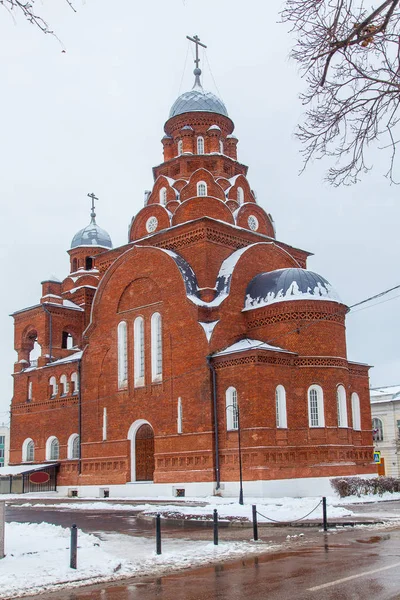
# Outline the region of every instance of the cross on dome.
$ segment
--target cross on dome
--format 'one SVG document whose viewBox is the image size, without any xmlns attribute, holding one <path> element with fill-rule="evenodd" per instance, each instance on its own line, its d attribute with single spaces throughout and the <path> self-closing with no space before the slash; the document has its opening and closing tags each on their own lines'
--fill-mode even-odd
<svg viewBox="0 0 400 600">
<path fill-rule="evenodd" d="M 91 198 L 92 202 L 91 211 L 91 218 L 94 222 L 96 216 L 95 209 L 95 201 L 99 200 L 98 199 L 95 195 L 94 193 L 88 193 L 87 196 Z"/>
<path fill-rule="evenodd" d="M 202 46 L 203 48 L 207 48 L 207 46 L 201 42 L 200 43 L 200 38 L 196 35 L 192 36 L 194 37 L 186 36 L 188 40 L 192 41 L 195 45 L 195 59 L 194 61 L 196 65 L 195 70 L 194 68 L 195 82 L 194 87 L 199 86 L 201 87 L 200 78 L 201 73 L 201 69 L 199 67 L 200 58 L 199 57 L 199 46 Z"/>
</svg>

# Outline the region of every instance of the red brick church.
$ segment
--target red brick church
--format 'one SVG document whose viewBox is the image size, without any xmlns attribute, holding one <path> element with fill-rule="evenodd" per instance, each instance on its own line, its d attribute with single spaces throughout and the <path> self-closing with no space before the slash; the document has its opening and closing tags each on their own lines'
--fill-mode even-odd
<svg viewBox="0 0 400 600">
<path fill-rule="evenodd" d="M 273 219 L 257 201 L 247 177 L 248 168 L 239 161 L 234 125 L 222 100 L 203 89 L 197 60 L 193 89 L 176 98 L 164 127 L 163 161 L 153 168 L 154 186 L 145 196 L 144 206 L 132 220 L 127 244 L 114 249 L 109 235 L 96 222 L 94 194 L 90 224 L 72 237 L 69 274 L 62 280 L 44 280 L 39 304 L 15 312 L 15 348 L 18 354 L 14 375 L 14 394 L 11 407 L 11 436 L 10 465 L 58 464 L 57 489 L 62 493 L 101 495 L 236 495 L 241 457 L 245 495 L 297 495 L 327 492 L 329 477 L 374 473 L 368 366 L 347 361 L 345 327 L 346 308 L 326 278 L 307 269 L 308 252 L 277 239 Z"/>
</svg>

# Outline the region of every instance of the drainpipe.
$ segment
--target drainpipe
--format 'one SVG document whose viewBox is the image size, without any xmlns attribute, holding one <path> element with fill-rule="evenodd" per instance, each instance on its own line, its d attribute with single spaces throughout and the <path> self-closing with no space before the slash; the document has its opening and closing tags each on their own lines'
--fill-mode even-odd
<svg viewBox="0 0 400 600">
<path fill-rule="evenodd" d="M 42 304 L 42 306 L 44 310 L 49 316 L 49 359 L 51 363 L 52 361 L 52 313 L 46 308 L 44 304 Z"/>
<path fill-rule="evenodd" d="M 219 446 L 218 423 L 217 398 L 217 391 L 216 372 L 210 356 L 208 356 L 207 361 L 212 377 L 212 389 L 213 403 L 214 423 L 215 445 L 215 459 L 216 481 L 216 490 L 220 490 L 220 476 L 219 453 Z"/>
<path fill-rule="evenodd" d="M 79 359 L 78 364 L 78 424 L 79 446 L 79 450 L 78 471 L 78 475 L 81 475 L 82 469 L 81 452 L 82 430 L 82 414 L 81 391 L 81 363 L 82 359 Z"/>
</svg>

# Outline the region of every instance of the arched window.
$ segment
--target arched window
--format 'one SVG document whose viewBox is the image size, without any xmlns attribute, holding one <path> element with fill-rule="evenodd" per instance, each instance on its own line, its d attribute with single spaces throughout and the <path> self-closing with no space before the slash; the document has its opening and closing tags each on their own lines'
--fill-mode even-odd
<svg viewBox="0 0 400 600">
<path fill-rule="evenodd" d="M 33 397 L 33 382 L 30 380 L 28 380 L 28 386 L 27 401 L 30 402 L 32 401 Z"/>
<path fill-rule="evenodd" d="M 57 395 L 58 391 L 58 386 L 56 380 L 57 379 L 53 376 L 52 376 L 49 381 L 50 391 L 51 397 L 55 397 Z"/>
<path fill-rule="evenodd" d="M 151 356 L 152 378 L 153 382 L 162 380 L 162 326 L 161 315 L 158 313 L 153 313 L 151 320 Z"/>
<path fill-rule="evenodd" d="M 242 187 L 238 187 L 237 190 L 237 201 L 240 205 L 244 203 L 244 192 Z"/>
<path fill-rule="evenodd" d="M 71 376 L 72 390 L 72 394 L 76 395 L 79 391 L 79 383 L 78 374 L 77 372 L 73 372 Z"/>
<path fill-rule="evenodd" d="M 178 434 L 182 434 L 182 423 L 183 419 L 182 402 L 181 398 L 179 396 L 178 400 L 177 409 L 177 432 Z"/>
<path fill-rule="evenodd" d="M 34 460 L 34 443 L 32 439 L 28 438 L 23 442 L 22 451 L 22 461 L 25 462 L 33 462 Z"/>
<path fill-rule="evenodd" d="M 144 321 L 142 317 L 137 317 L 134 322 L 134 383 L 135 387 L 144 386 L 145 368 L 144 328 Z"/>
<path fill-rule="evenodd" d="M 275 390 L 276 412 L 276 428 L 287 428 L 287 422 L 286 399 L 286 394 L 285 389 L 282 385 L 278 385 Z"/>
<path fill-rule="evenodd" d="M 37 340 L 37 336 L 36 333 L 32 335 L 36 336 L 35 337 L 31 337 L 29 341 L 31 344 L 31 349 L 29 355 L 29 366 L 32 367 L 37 367 L 38 365 L 38 359 L 41 355 L 41 347 Z"/>
<path fill-rule="evenodd" d="M 338 423 L 338 427 L 348 427 L 347 406 L 346 397 L 346 393 L 345 389 L 343 385 L 339 385 L 337 388 L 337 409 Z"/>
<path fill-rule="evenodd" d="M 323 392 L 322 388 L 318 385 L 312 385 L 308 391 L 308 402 L 309 424 L 310 427 L 325 427 L 324 415 L 324 411 Z"/>
<path fill-rule="evenodd" d="M 93 267 L 93 258 L 91 257 L 86 257 L 85 260 L 85 270 L 91 270 Z"/>
<path fill-rule="evenodd" d="M 67 331 L 63 331 L 62 334 L 62 348 L 65 349 L 72 349 L 74 346 L 74 342 L 72 334 Z"/>
<path fill-rule="evenodd" d="M 128 374 L 127 351 L 127 325 L 125 321 L 123 321 L 118 324 L 118 388 L 123 389 L 127 387 Z"/>
<path fill-rule="evenodd" d="M 165 206 L 167 202 L 167 191 L 166 187 L 162 187 L 164 188 L 161 188 L 159 194 L 159 198 L 160 204 L 161 204 Z"/>
<path fill-rule="evenodd" d="M 179 140 L 177 146 L 178 151 L 178 155 L 182 155 L 183 151 L 183 141 L 181 140 Z"/>
<path fill-rule="evenodd" d="M 200 136 L 198 137 L 197 138 L 197 154 L 204 154 L 204 138 Z"/>
<path fill-rule="evenodd" d="M 46 460 L 58 460 L 59 458 L 59 443 L 58 439 L 54 436 L 52 436 L 47 440 L 46 445 Z"/>
<path fill-rule="evenodd" d="M 78 434 L 73 434 L 69 437 L 68 442 L 68 450 L 67 455 L 68 459 L 76 459 L 80 458 L 80 439 Z"/>
<path fill-rule="evenodd" d="M 372 424 L 373 436 L 374 441 L 383 441 L 383 424 L 381 419 L 377 418 L 373 418 L 372 420 Z"/>
<path fill-rule="evenodd" d="M 356 430 L 361 430 L 361 421 L 360 406 L 360 402 L 358 394 L 354 392 L 351 397 L 352 415 L 353 429 Z"/>
<path fill-rule="evenodd" d="M 238 430 L 238 405 L 237 390 L 233 387 L 229 387 L 226 391 L 226 423 L 227 431 L 234 430 Z"/>
<path fill-rule="evenodd" d="M 69 386 L 66 375 L 64 373 L 60 378 L 61 391 L 61 395 L 63 396 L 67 395 L 69 390 Z"/>
<path fill-rule="evenodd" d="M 219 145 L 220 153 L 223 154 L 224 154 L 224 145 L 222 140 L 219 141 Z"/>
<path fill-rule="evenodd" d="M 207 196 L 207 186 L 205 182 L 203 181 L 201 181 L 197 183 L 197 195 L 200 196 Z"/>
</svg>

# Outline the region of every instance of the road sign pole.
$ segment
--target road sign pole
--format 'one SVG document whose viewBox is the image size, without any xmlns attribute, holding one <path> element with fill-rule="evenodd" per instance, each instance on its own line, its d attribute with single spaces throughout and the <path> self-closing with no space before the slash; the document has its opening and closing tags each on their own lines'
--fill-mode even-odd
<svg viewBox="0 0 400 600">
<path fill-rule="evenodd" d="M 4 501 L 0 501 L 0 559 L 4 558 L 5 554 L 4 552 L 5 550 L 4 539 L 5 541 L 5 503 Z"/>
</svg>

